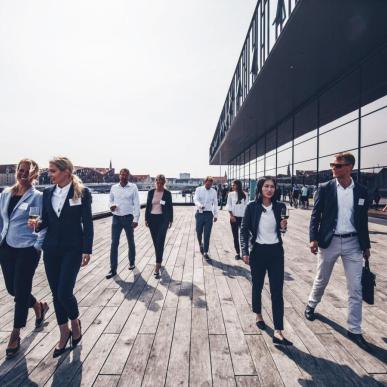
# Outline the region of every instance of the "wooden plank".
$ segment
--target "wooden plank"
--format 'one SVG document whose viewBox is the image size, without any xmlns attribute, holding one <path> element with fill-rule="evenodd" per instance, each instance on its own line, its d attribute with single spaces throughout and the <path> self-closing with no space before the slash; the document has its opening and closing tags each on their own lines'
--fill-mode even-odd
<svg viewBox="0 0 387 387">
<path fill-rule="evenodd" d="M 118 384 L 119 380 L 119 376 L 117 375 L 98 375 L 96 380 L 93 385 L 93 387 L 116 387 Z"/>
<path fill-rule="evenodd" d="M 238 387 L 258 387 L 260 386 L 260 382 L 258 376 L 236 376 L 235 378 Z"/>
</svg>

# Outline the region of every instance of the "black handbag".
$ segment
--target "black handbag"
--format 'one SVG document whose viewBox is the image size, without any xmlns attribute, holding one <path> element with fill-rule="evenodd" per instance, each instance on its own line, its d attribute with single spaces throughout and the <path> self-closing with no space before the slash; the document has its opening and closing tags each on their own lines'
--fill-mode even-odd
<svg viewBox="0 0 387 387">
<path fill-rule="evenodd" d="M 362 271 L 362 277 L 361 281 L 362 285 L 362 296 L 364 301 L 369 304 L 372 305 L 374 304 L 374 289 L 376 285 L 376 275 L 370 271 L 369 263 L 369 259 L 365 259 L 365 264 Z"/>
</svg>

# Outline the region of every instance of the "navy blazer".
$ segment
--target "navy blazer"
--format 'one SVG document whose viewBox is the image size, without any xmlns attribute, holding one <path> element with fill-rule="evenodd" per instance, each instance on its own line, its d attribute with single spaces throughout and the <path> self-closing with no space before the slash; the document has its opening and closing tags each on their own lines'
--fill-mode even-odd
<svg viewBox="0 0 387 387">
<path fill-rule="evenodd" d="M 173 221 L 173 211 L 172 196 L 170 191 L 165 189 L 161 200 L 165 201 L 165 205 L 162 205 L 162 213 L 164 222 L 168 223 L 172 223 Z M 151 189 L 148 193 L 145 214 L 145 219 L 149 224 L 152 207 L 152 202 L 155 190 L 156 189 Z"/>
<path fill-rule="evenodd" d="M 257 238 L 260 219 L 263 211 L 262 202 L 261 200 L 256 200 L 249 203 L 246 208 L 244 216 L 242 220 L 240 235 L 241 244 L 242 252 L 243 256 L 249 256 L 249 247 L 250 239 L 254 244 Z M 280 243 L 282 244 L 281 228 L 280 224 L 281 220 L 281 213 L 282 209 L 286 207 L 284 203 L 275 201 L 271 204 L 273 204 L 273 210 L 277 225 L 277 235 Z"/>
<path fill-rule="evenodd" d="M 320 185 L 315 195 L 315 200 L 310 223 L 310 241 L 317 241 L 320 248 L 327 248 L 330 244 L 337 226 L 338 211 L 337 190 L 336 178 Z M 368 210 L 369 202 L 367 188 L 355 182 L 353 190 L 354 200 L 354 226 L 358 235 L 360 246 L 362 250 L 370 248 L 370 241 L 368 227 Z M 364 199 L 363 203 L 361 206 L 358 199 Z"/>
<path fill-rule="evenodd" d="M 52 196 L 55 189 L 55 185 L 44 190 L 43 194 L 42 217 L 42 222 L 39 229 L 47 228 L 47 233 L 42 247 L 44 251 L 50 249 L 78 250 L 84 254 L 92 254 L 93 237 L 94 233 L 93 228 L 92 212 L 91 208 L 92 198 L 90 191 L 86 188 L 84 189 L 80 205 L 71 206 L 69 201 L 73 196 L 74 191 L 73 186 L 71 186 L 59 217 L 56 214 L 52 206 Z"/>
</svg>

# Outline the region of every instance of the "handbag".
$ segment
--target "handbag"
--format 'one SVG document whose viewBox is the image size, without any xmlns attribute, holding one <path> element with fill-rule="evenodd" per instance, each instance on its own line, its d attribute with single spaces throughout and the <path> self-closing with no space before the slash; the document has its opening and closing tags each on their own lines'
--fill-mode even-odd
<svg viewBox="0 0 387 387">
<path fill-rule="evenodd" d="M 375 304 L 374 303 L 374 289 L 376 285 L 376 276 L 375 274 L 371 272 L 368 259 L 365 259 L 365 264 L 362 270 L 362 276 L 361 280 L 362 288 L 362 297 L 365 302 L 371 305 Z"/>
</svg>

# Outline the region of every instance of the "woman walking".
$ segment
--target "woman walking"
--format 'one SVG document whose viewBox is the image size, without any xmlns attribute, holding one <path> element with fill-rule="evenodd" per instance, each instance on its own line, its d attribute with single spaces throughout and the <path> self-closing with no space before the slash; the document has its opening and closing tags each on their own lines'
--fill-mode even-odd
<svg viewBox="0 0 387 387">
<path fill-rule="evenodd" d="M 261 310 L 261 294 L 264 283 L 264 280 L 267 270 L 269 278 L 274 328 L 273 342 L 276 344 L 289 345 L 293 344 L 283 336 L 283 320 L 284 310 L 283 293 L 284 271 L 284 252 L 282 244 L 281 231 L 285 232 L 287 225 L 286 219 L 281 220 L 282 213 L 286 211 L 285 204 L 275 201 L 276 183 L 273 177 L 263 177 L 258 181 L 255 201 L 251 202 L 247 205 L 241 228 L 241 242 L 244 262 L 250 265 L 252 280 L 252 302 L 253 312 L 256 313 L 256 323 L 257 327 L 263 330 L 266 326 L 263 320 Z M 250 239 L 253 246 L 249 253 L 249 247 Z"/>
<path fill-rule="evenodd" d="M 32 186 L 38 177 L 39 167 L 35 161 L 28 159 L 23 159 L 18 163 L 16 173 L 16 183 L 4 191 L 0 198 L 0 261 L 7 292 L 14 297 L 15 304 L 13 328 L 6 351 L 7 359 L 14 357 L 20 348 L 20 329 L 26 326 L 29 308 L 33 308 L 36 316 L 35 324 L 37 328 L 42 326 L 46 314 L 49 308 L 46 302 L 38 302 L 35 297 L 31 294 L 33 277 L 41 255 L 41 248 L 45 232 L 35 233 L 28 227 L 28 219 L 32 210 L 38 215 L 42 207 L 42 194 Z"/>
<path fill-rule="evenodd" d="M 156 278 L 160 278 L 160 270 L 162 262 L 164 249 L 165 240 L 168 228 L 171 227 L 173 220 L 173 209 L 171 192 L 164 188 L 166 180 L 164 175 L 160 174 L 156 176 L 155 183 L 156 187 L 148 192 L 145 216 L 145 225 L 150 228 L 151 235 L 155 250 L 156 258 L 156 264 L 154 274 Z"/>
<path fill-rule="evenodd" d="M 64 157 L 56 157 L 49 162 L 49 174 L 54 185 L 46 189 L 43 194 L 43 205 L 42 218 L 38 225 L 38 229 L 48 229 L 43 245 L 45 269 L 53 297 L 55 311 L 60 333 L 59 345 L 54 351 L 53 356 L 58 357 L 66 351 L 69 340 L 73 348 L 79 343 L 82 337 L 81 324 L 77 301 L 73 294 L 73 290 L 80 267 L 88 264 L 92 253 L 93 235 L 93 227 L 91 206 L 92 198 L 89 191 L 77 176 L 73 174 L 73 165 L 70 160 Z M 68 324 L 69 319 L 71 324 L 71 330 Z"/>
<path fill-rule="evenodd" d="M 231 186 L 232 192 L 229 193 L 227 199 L 227 209 L 230 215 L 230 222 L 236 254 L 235 259 L 240 261 L 240 244 L 239 233 L 242 221 L 247 203 L 247 198 L 245 193 L 242 188 L 242 182 L 239 180 L 234 180 Z"/>
</svg>

